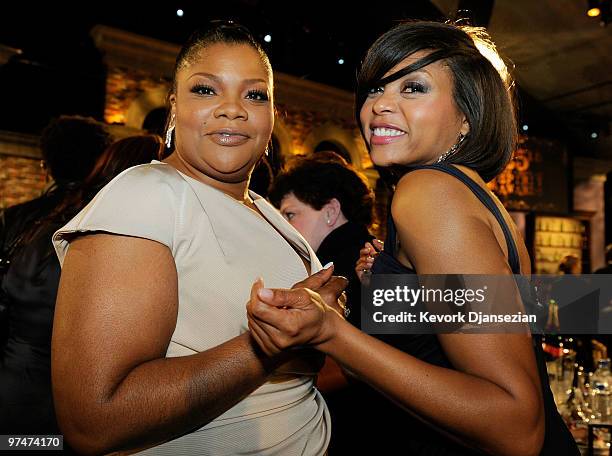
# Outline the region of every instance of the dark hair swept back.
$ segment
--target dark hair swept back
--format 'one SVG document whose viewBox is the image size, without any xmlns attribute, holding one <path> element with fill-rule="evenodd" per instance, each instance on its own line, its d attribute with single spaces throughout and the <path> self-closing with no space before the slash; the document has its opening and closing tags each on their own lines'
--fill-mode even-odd
<svg viewBox="0 0 612 456">
<path fill-rule="evenodd" d="M 453 98 L 458 110 L 464 114 L 470 126 L 470 131 L 456 153 L 449 157 L 446 162 L 464 165 L 474 169 L 487 182 L 499 174 L 510 160 L 515 149 L 517 138 L 517 132 L 512 85 L 476 47 L 475 39 L 487 44 L 490 52 L 497 54 L 495 48 L 481 29 L 468 29 L 450 24 L 421 21 L 410 21 L 397 25 L 378 38 L 368 51 L 357 75 L 356 102 L 356 119 L 360 125 L 360 112 L 370 89 L 384 85 L 438 60 L 443 60 L 450 70 L 453 82 Z M 386 78 L 383 76 L 406 58 L 418 51 L 432 51 L 420 60 Z"/>
<path fill-rule="evenodd" d="M 254 37 L 247 28 L 233 21 L 212 21 L 208 27 L 194 31 L 182 46 L 176 59 L 173 74 L 173 82 L 171 93 L 176 92 L 176 75 L 180 69 L 194 61 L 201 50 L 211 45 L 219 43 L 225 44 L 236 45 L 242 44 L 250 46 L 258 53 L 264 65 L 271 76 L 272 72 L 270 61 L 267 54 L 261 45 Z"/>
</svg>

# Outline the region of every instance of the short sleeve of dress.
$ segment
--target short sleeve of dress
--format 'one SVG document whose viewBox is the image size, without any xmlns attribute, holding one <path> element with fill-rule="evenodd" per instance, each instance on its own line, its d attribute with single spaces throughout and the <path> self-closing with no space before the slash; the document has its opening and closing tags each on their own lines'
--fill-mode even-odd
<svg viewBox="0 0 612 456">
<path fill-rule="evenodd" d="M 63 227 L 53 234 L 53 243 L 59 260 L 62 265 L 71 241 L 80 235 L 95 232 L 101 232 L 149 239 L 164 244 L 174 252 L 177 221 L 184 192 L 184 181 L 171 166 L 162 163 L 141 165 L 127 169 L 115 178 L 101 190 L 88 205 Z"/>
</svg>

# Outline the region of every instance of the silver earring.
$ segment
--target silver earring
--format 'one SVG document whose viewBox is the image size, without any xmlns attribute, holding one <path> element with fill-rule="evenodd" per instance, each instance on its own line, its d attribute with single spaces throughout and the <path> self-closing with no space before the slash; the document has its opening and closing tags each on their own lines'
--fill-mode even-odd
<svg viewBox="0 0 612 456">
<path fill-rule="evenodd" d="M 458 149 L 466 137 L 461 133 L 460 132 L 458 140 L 448 151 L 444 153 L 437 159 L 436 163 L 440 163 L 445 161 L 448 158 L 454 154 Z"/>
<path fill-rule="evenodd" d="M 175 115 L 173 114 L 168 128 L 166 132 L 165 139 L 165 143 L 167 148 L 170 149 L 171 147 L 173 130 L 175 129 Z"/>
</svg>

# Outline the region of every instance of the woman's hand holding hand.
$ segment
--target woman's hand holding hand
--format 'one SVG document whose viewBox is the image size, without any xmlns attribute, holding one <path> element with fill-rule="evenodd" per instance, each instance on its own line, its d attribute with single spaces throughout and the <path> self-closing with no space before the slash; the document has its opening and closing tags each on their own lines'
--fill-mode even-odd
<svg viewBox="0 0 612 456">
<path fill-rule="evenodd" d="M 368 273 L 371 269 L 374 262 L 376 256 L 382 251 L 384 246 L 383 242 L 375 238 L 371 243 L 367 241 L 364 246 L 360 251 L 360 256 L 357 262 L 355 267 L 355 271 L 360 281 L 363 281 L 363 276 Z"/>
<path fill-rule="evenodd" d="M 262 278 L 255 282 L 251 291 L 251 297 L 247 305 L 247 311 L 249 327 L 256 342 L 267 355 L 272 356 L 291 348 L 309 346 L 316 348 L 333 338 L 336 322 L 342 318 L 342 306 L 339 301 L 348 282 L 345 278 L 332 276 L 333 267 L 322 270 L 295 285 L 292 289 L 265 289 Z"/>
</svg>

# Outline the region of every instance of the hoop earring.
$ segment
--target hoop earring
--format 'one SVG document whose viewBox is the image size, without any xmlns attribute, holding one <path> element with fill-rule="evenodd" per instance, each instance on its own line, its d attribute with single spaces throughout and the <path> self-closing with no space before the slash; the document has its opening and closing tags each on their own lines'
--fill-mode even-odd
<svg viewBox="0 0 612 456">
<path fill-rule="evenodd" d="M 440 163 L 443 162 L 455 153 L 458 149 L 464 140 L 466 136 L 461 133 L 460 132 L 458 140 L 448 151 L 444 153 L 437 159 L 436 163 Z"/>
<path fill-rule="evenodd" d="M 172 144 L 172 134 L 175 128 L 175 115 L 173 114 L 165 136 L 165 144 L 168 149 L 170 149 Z"/>
</svg>

